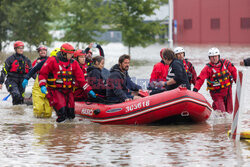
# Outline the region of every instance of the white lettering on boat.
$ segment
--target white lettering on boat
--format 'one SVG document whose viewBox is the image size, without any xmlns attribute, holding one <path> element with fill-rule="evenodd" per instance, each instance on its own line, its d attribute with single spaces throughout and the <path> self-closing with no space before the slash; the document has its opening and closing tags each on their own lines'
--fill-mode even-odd
<svg viewBox="0 0 250 167">
<path fill-rule="evenodd" d="M 81 112 L 81 114 L 85 115 L 89 115 L 92 116 L 93 114 L 93 109 L 91 109 L 83 108 Z"/>
<path fill-rule="evenodd" d="M 146 100 L 148 101 L 145 101 L 134 104 L 131 105 L 126 107 L 126 112 L 130 112 L 136 110 L 146 107 L 150 105 L 150 100 Z"/>
</svg>

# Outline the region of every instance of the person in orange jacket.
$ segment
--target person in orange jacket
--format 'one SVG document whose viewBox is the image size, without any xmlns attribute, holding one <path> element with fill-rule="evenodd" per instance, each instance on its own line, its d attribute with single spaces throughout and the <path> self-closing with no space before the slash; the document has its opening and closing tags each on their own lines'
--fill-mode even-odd
<svg viewBox="0 0 250 167">
<path fill-rule="evenodd" d="M 162 48 L 164 49 L 161 49 L 160 53 L 161 61 L 158 63 L 154 65 L 153 70 L 151 74 L 150 81 L 148 89 L 161 89 L 163 88 L 161 83 L 159 82 L 166 82 L 167 75 L 168 73 L 169 65 L 165 62 L 166 60 L 164 59 L 162 54 L 165 49 L 166 51 L 166 48 Z"/>
<path fill-rule="evenodd" d="M 181 47 L 176 47 L 174 50 L 174 51 L 176 58 L 182 61 L 185 69 L 186 70 L 190 85 L 192 84 L 195 85 L 197 77 L 196 71 L 195 71 L 194 67 L 190 61 L 187 60 L 189 59 L 185 59 L 185 50 Z"/>
<path fill-rule="evenodd" d="M 73 46 L 65 42 L 61 47 L 59 52 L 58 52 L 56 57 L 51 57 L 45 62 L 40 71 L 39 76 L 39 85 L 41 88 L 41 92 L 45 94 L 49 101 L 51 106 L 53 106 L 55 110 L 58 117 L 56 121 L 61 122 L 67 119 L 75 119 L 75 113 L 74 108 L 75 106 L 74 101 L 73 90 L 74 81 L 87 92 L 92 98 L 96 98 L 96 94 L 93 91 L 91 87 L 85 80 L 83 73 L 77 61 L 75 61 L 72 57 L 75 50 Z M 48 88 L 47 91 L 46 84 Z"/>
<path fill-rule="evenodd" d="M 213 100 L 213 104 L 212 106 L 214 110 L 220 110 L 221 112 L 225 112 L 232 113 L 233 109 L 232 100 L 232 85 L 233 81 L 236 82 L 237 76 L 237 70 L 233 64 L 228 60 L 220 58 L 220 52 L 218 48 L 210 48 L 208 54 L 210 61 L 202 70 L 196 81 L 193 91 L 198 92 L 198 91 L 201 87 L 203 84 L 205 79 L 207 79 L 207 89 L 210 90 L 210 94 Z"/>
</svg>

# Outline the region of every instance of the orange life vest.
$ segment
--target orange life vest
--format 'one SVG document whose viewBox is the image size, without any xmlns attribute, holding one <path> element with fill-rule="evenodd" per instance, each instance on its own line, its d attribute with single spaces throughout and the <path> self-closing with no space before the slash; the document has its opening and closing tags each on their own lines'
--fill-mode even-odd
<svg viewBox="0 0 250 167">
<path fill-rule="evenodd" d="M 56 57 L 55 57 L 57 61 L 59 67 L 59 71 L 52 73 L 49 74 L 47 82 L 48 86 L 54 88 L 64 88 L 68 89 L 73 88 L 74 82 L 74 76 L 72 74 L 72 66 L 73 60 L 70 60 L 70 62 L 66 67 L 61 60 L 60 62 L 59 59 Z"/>
<path fill-rule="evenodd" d="M 232 83 L 232 79 L 233 79 L 231 74 L 227 69 L 227 68 L 229 64 L 230 63 L 226 63 L 228 62 L 224 60 L 220 60 L 221 62 L 221 67 L 219 68 L 214 68 L 211 64 L 207 64 L 211 69 L 212 70 L 212 74 L 210 78 L 208 79 L 207 80 L 207 89 L 210 90 L 217 90 L 225 88 L 231 85 Z"/>
</svg>

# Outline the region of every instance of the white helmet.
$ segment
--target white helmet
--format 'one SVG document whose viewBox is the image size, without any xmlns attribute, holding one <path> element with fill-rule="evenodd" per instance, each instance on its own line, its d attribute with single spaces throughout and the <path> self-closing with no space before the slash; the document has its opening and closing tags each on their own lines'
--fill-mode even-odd
<svg viewBox="0 0 250 167">
<path fill-rule="evenodd" d="M 208 54 L 208 56 L 215 56 L 220 55 L 220 53 L 219 49 L 214 47 L 214 48 L 209 49 Z"/>
<path fill-rule="evenodd" d="M 181 52 L 185 53 L 185 50 L 181 47 L 176 47 L 174 50 L 174 54 L 183 53 Z"/>
</svg>

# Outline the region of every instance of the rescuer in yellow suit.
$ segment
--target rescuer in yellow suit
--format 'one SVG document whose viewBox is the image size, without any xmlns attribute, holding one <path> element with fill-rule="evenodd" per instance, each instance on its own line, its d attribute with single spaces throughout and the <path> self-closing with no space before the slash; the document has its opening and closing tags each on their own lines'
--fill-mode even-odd
<svg viewBox="0 0 250 167">
<path fill-rule="evenodd" d="M 33 113 L 35 117 L 40 118 L 50 118 L 52 114 L 52 108 L 49 103 L 48 99 L 47 99 L 45 94 L 42 93 L 40 88 L 39 85 L 38 78 L 39 72 L 41 68 L 48 58 L 46 55 L 46 58 L 37 63 L 33 63 L 35 64 L 31 71 L 26 75 L 24 80 L 22 84 L 23 87 L 26 87 L 30 78 L 37 73 L 37 77 L 36 77 L 34 85 L 32 89 L 33 110 Z M 58 51 L 60 51 L 60 48 L 56 48 L 51 52 L 50 57 L 55 56 Z M 40 53 L 39 54 L 40 56 Z"/>
</svg>

